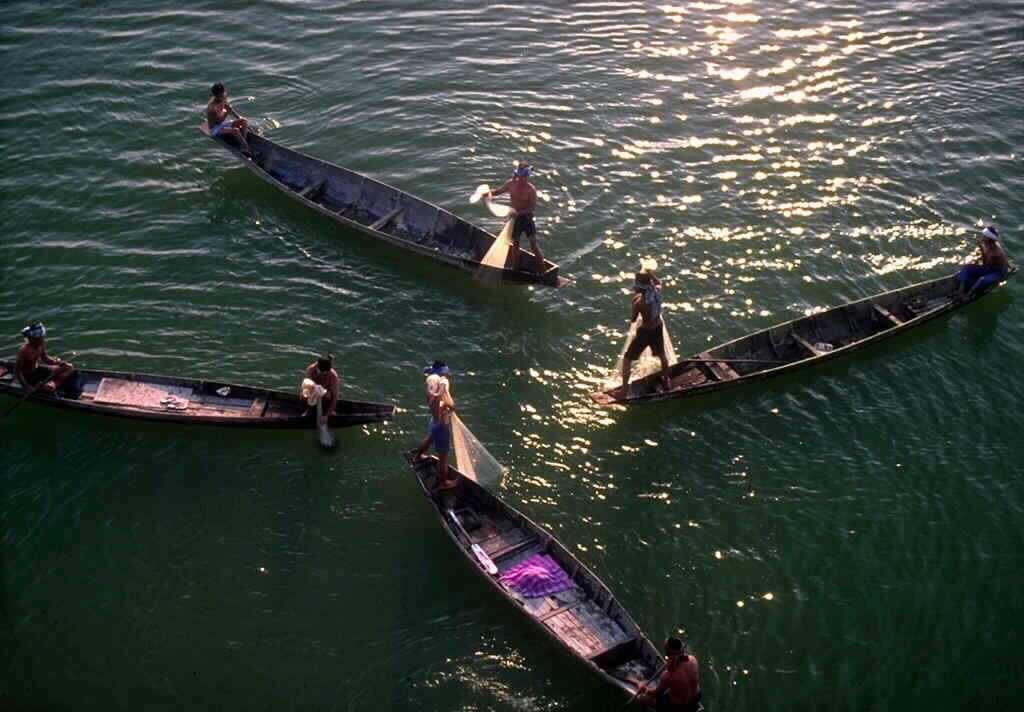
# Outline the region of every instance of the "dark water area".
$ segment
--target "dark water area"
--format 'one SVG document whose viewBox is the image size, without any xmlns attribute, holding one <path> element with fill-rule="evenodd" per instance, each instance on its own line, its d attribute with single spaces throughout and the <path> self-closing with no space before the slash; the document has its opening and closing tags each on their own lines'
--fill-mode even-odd
<svg viewBox="0 0 1024 712">
<path fill-rule="evenodd" d="M 10 2 L 0 20 L 0 144 L 2 353 L 14 354 L 24 323 L 45 320 L 51 349 L 91 368 L 174 374 L 291 389 L 315 353 L 335 351 L 346 397 L 395 402 L 402 410 L 390 424 L 339 431 L 337 452 L 319 452 L 312 433 L 256 433 L 167 426 L 57 412 L 28 403 L 0 422 L 0 705 L 20 710 L 620 710 L 625 700 L 540 635 L 478 579 L 446 538 L 400 456 L 423 436 L 422 365 L 439 356 L 454 366 L 460 416 L 508 469 L 498 494 L 550 531 L 606 582 L 652 640 L 682 633 L 700 659 L 707 710 L 1014 710 L 1024 698 L 1020 624 L 1024 610 L 1024 482 L 1022 478 L 1019 279 L 974 306 L 839 362 L 707 399 L 622 411 L 596 409 L 587 396 L 612 368 L 628 325 L 631 276 L 645 256 L 658 260 L 676 350 L 685 354 L 825 307 L 953 272 L 972 251 L 971 227 L 996 222 L 1011 256 L 1022 253 L 1024 3 L 742 1 L 498 4 L 315 1 L 234 3 Z M 497 232 L 498 222 L 467 201 L 477 184 L 502 182 L 516 158 L 534 163 L 544 252 L 576 281 L 566 289 L 495 288 L 344 230 L 265 185 L 197 131 L 210 83 L 225 81 L 237 108 L 277 142 L 388 182 Z"/>
</svg>

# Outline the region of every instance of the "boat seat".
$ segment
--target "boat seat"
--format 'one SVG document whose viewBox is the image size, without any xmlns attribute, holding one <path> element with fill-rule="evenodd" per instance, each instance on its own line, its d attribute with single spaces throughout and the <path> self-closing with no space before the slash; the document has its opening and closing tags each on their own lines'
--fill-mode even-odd
<svg viewBox="0 0 1024 712">
<path fill-rule="evenodd" d="M 317 194 L 318 194 L 322 191 L 326 184 L 326 179 L 322 179 L 318 181 L 309 183 L 305 188 L 298 192 L 299 196 L 310 200 L 314 200 Z"/>
<path fill-rule="evenodd" d="M 511 542 L 506 545 L 490 551 L 486 546 L 483 547 L 485 551 L 495 563 L 504 558 L 506 558 L 518 552 L 531 547 L 535 545 L 538 540 L 534 537 L 528 536 L 520 540 Z"/>
<path fill-rule="evenodd" d="M 874 311 L 882 317 L 893 323 L 894 325 L 899 326 L 903 324 L 903 321 L 891 313 L 890 311 L 878 304 L 873 304 Z"/>
<path fill-rule="evenodd" d="M 825 353 L 817 348 L 798 334 L 796 332 L 792 332 L 792 336 L 794 340 L 808 351 L 815 356 L 819 356 Z"/>
<path fill-rule="evenodd" d="M 708 352 L 699 353 L 699 358 L 707 360 L 706 364 L 719 381 L 728 381 L 740 378 L 740 375 L 727 363 L 720 361 L 714 361 L 714 357 Z"/>
<path fill-rule="evenodd" d="M 371 224 L 369 226 L 370 229 L 378 231 L 384 226 L 401 213 L 403 212 L 404 208 L 400 207 L 393 210 Z"/>
</svg>

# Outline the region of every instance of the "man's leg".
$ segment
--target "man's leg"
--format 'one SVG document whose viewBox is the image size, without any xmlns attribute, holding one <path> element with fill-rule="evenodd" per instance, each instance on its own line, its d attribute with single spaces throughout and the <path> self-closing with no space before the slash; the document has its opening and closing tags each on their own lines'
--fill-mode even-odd
<svg viewBox="0 0 1024 712">
<path fill-rule="evenodd" d="M 669 370 L 670 366 L 663 348 L 659 355 L 662 368 L 661 375 L 662 388 L 666 391 L 671 390 L 671 386 L 669 376 Z"/>
<path fill-rule="evenodd" d="M 967 296 L 973 296 L 974 294 L 983 292 L 993 285 L 1001 281 L 1004 275 L 1003 271 L 992 271 L 977 279 L 967 293 Z"/>
<path fill-rule="evenodd" d="M 545 261 L 537 239 L 536 233 L 535 232 L 528 237 L 530 237 L 531 247 L 536 257 L 536 269 L 539 275 L 545 271 Z"/>
<path fill-rule="evenodd" d="M 628 385 L 629 377 L 631 372 L 632 360 L 627 356 L 623 357 L 622 374 L 622 389 L 624 395 Z"/>
<path fill-rule="evenodd" d="M 59 389 L 64 382 L 73 374 L 75 370 L 72 364 L 67 363 L 63 363 L 55 366 L 55 374 L 52 379 L 51 383 L 54 390 Z"/>
</svg>

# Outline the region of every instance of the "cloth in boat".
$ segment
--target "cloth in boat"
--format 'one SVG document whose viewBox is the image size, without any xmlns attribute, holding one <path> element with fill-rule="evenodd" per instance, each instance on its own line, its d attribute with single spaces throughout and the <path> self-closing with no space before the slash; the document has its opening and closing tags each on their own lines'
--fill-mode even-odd
<svg viewBox="0 0 1024 712">
<path fill-rule="evenodd" d="M 659 323 L 657 327 L 653 329 L 649 329 L 641 327 L 636 330 L 636 334 L 633 341 L 629 346 L 626 352 L 626 358 L 632 361 L 638 358 L 646 348 L 650 348 L 654 355 L 659 356 L 664 353 L 664 332 L 663 323 Z"/>
<path fill-rule="evenodd" d="M 957 278 L 962 289 L 979 292 L 1003 280 L 1006 276 L 1007 270 L 1003 268 L 972 264 L 964 266 L 958 274 Z"/>
<path fill-rule="evenodd" d="M 301 388 L 301 397 L 306 401 L 309 406 L 314 407 L 318 404 L 323 396 L 327 393 L 326 389 L 308 378 L 302 381 Z"/>
<path fill-rule="evenodd" d="M 526 598 L 533 598 L 545 596 L 574 588 L 575 585 L 566 573 L 550 555 L 542 554 L 535 554 L 502 574 L 500 579 L 503 584 Z"/>
</svg>

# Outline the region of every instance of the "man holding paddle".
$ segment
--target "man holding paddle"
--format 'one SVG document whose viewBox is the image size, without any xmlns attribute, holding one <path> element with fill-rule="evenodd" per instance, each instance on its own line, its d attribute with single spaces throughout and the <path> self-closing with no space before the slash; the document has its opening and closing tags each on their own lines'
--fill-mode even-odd
<svg viewBox="0 0 1024 712">
<path fill-rule="evenodd" d="M 638 702 L 653 708 L 659 712 L 697 712 L 702 709 L 701 701 L 702 693 L 700 685 L 698 661 L 696 656 L 688 653 L 686 644 L 678 638 L 670 637 L 665 644 L 666 665 L 654 690 L 648 689 L 653 680 L 641 687 L 636 698 Z"/>
<path fill-rule="evenodd" d="M 537 191 L 529 180 L 532 168 L 529 164 L 519 164 L 515 167 L 513 177 L 500 187 L 489 193 L 489 197 L 509 192 L 511 208 L 509 219 L 514 221 L 511 233 L 512 246 L 509 251 L 507 268 L 518 270 L 521 256 L 519 246 L 522 233 L 526 233 L 536 258 L 536 271 L 539 275 L 545 271 L 545 262 L 537 240 L 537 233 L 534 221 L 534 213 L 537 201 Z"/>
<path fill-rule="evenodd" d="M 42 390 L 54 392 L 75 372 L 72 364 L 48 355 L 45 342 L 46 328 L 40 321 L 24 328 L 21 332 L 26 341 L 20 348 L 17 354 L 14 376 L 27 392 Z"/>
</svg>

